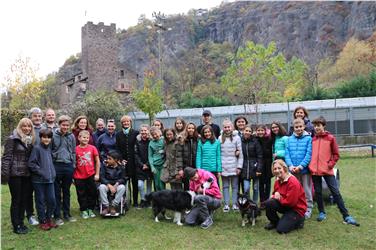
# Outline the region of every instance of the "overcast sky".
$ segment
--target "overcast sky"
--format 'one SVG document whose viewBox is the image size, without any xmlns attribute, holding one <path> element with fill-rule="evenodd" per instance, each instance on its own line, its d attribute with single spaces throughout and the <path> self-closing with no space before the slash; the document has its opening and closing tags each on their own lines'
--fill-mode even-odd
<svg viewBox="0 0 376 250">
<path fill-rule="evenodd" d="M 173 1 L 163 0 L 138 0 L 134 1 L 118 0 L 62 0 L 58 1 L 54 0 L 5 0 L 0 2 L 0 20 L 2 24 L 0 50 L 0 76 L 2 81 L 11 65 L 19 55 L 26 57 L 30 57 L 35 65 L 39 65 L 39 75 L 44 76 L 51 72 L 56 71 L 64 62 L 69 56 L 80 52 L 81 48 L 81 36 L 80 31 L 82 26 L 88 21 L 93 21 L 94 23 L 103 22 L 107 25 L 111 23 L 116 23 L 117 28 L 125 29 L 136 24 L 140 15 L 145 14 L 147 18 L 151 19 L 151 15 L 153 11 L 169 14 L 187 13 L 191 9 L 218 7 L 223 0 L 177 0 Z"/>
</svg>

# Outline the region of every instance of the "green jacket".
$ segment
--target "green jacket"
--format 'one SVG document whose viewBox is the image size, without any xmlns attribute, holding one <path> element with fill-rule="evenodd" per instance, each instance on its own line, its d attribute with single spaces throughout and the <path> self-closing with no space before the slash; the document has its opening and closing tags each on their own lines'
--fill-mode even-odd
<svg viewBox="0 0 376 250">
<path fill-rule="evenodd" d="M 149 162 L 152 172 L 155 172 L 155 169 L 161 170 L 165 161 L 165 150 L 164 139 L 162 138 L 161 137 L 158 141 L 154 140 L 150 141 L 148 148 L 148 158 Z"/>
</svg>

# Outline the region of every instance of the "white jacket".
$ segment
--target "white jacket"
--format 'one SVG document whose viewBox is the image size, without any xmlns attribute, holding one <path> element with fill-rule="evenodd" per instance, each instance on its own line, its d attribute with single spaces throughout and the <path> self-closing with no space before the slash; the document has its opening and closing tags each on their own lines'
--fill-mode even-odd
<svg viewBox="0 0 376 250">
<path fill-rule="evenodd" d="M 221 151 L 222 171 L 222 175 L 225 176 L 232 176 L 236 175 L 236 169 L 242 169 L 243 165 L 243 158 L 241 140 L 240 136 L 239 136 L 237 131 L 233 132 L 232 142 L 228 136 L 225 140 L 223 144 L 222 141 L 222 134 L 218 139 L 221 144 Z M 238 157 L 234 154 L 238 150 L 240 153 Z"/>
</svg>

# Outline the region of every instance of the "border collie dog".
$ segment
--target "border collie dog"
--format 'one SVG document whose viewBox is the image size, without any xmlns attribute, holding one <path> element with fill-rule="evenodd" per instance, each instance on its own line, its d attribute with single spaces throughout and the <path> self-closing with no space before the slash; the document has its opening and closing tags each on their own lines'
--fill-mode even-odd
<svg viewBox="0 0 376 250">
<path fill-rule="evenodd" d="M 254 201 L 249 198 L 247 193 L 243 194 L 238 193 L 238 197 L 237 201 L 239 209 L 242 219 L 242 226 L 244 227 L 246 223 L 250 223 L 252 220 L 252 226 L 254 226 L 255 225 L 256 217 L 260 215 L 260 211 L 257 205 Z M 246 219 L 244 218 L 246 215 Z"/>
<path fill-rule="evenodd" d="M 153 213 L 155 220 L 155 222 L 159 222 L 158 217 L 159 214 L 161 214 L 167 219 L 171 219 L 165 215 L 166 209 L 175 211 L 174 218 L 173 222 L 179 225 L 183 225 L 181 222 L 181 215 L 185 210 L 189 210 L 193 207 L 194 203 L 195 192 L 191 191 L 175 190 L 163 190 L 161 191 L 153 192 L 145 196 L 145 198 L 148 202 L 152 202 Z"/>
</svg>

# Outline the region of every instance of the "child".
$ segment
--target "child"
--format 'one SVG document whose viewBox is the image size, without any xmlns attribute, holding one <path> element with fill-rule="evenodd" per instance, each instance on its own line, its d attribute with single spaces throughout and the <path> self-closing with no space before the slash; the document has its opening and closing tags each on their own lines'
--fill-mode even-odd
<svg viewBox="0 0 376 250">
<path fill-rule="evenodd" d="M 258 140 L 252 136 L 252 131 L 251 126 L 247 125 L 243 131 L 242 144 L 242 150 L 244 159 L 243 162 L 243 166 L 241 174 L 244 184 L 244 193 L 249 194 L 250 190 L 250 182 L 252 178 L 253 182 L 253 188 L 252 186 L 253 194 L 253 201 L 257 203 L 258 199 L 259 191 L 259 177 L 261 176 L 262 172 L 263 155 L 262 148 Z"/>
<path fill-rule="evenodd" d="M 238 181 L 238 174 L 239 176 L 243 167 L 243 157 L 241 141 L 240 137 L 236 131 L 233 131 L 233 125 L 230 120 L 226 119 L 223 123 L 223 133 L 219 136 L 219 140 L 221 144 L 221 152 L 222 174 L 223 193 L 224 199 L 224 206 L 223 211 L 228 213 L 230 209 L 229 204 L 230 195 L 229 192 L 230 183 L 232 187 L 232 209 L 237 212 L 239 209 L 237 205 Z"/>
<path fill-rule="evenodd" d="M 138 189 L 140 193 L 141 201 L 139 208 L 145 208 L 149 206 L 145 198 L 144 182 L 146 181 L 146 194 L 149 194 L 151 192 L 152 184 L 152 180 L 153 176 L 151 170 L 148 157 L 148 149 L 150 141 L 149 126 L 145 124 L 140 126 L 140 134 L 137 139 L 135 146 L 135 156 L 136 170 L 138 182 Z"/>
<path fill-rule="evenodd" d="M 89 145 L 90 135 L 89 131 L 83 130 L 78 134 L 78 139 L 80 143 L 76 148 L 76 167 L 73 176 L 75 183 L 78 201 L 80 206 L 81 216 L 84 219 L 96 217 L 93 211 L 96 203 L 96 197 L 97 193 L 95 181 L 99 181 L 99 169 L 100 165 L 99 156 L 97 149 L 93 145 Z"/>
<path fill-rule="evenodd" d="M 31 178 L 32 182 L 35 192 L 35 201 L 38 214 L 38 218 L 40 223 L 39 226 L 42 230 L 49 230 L 52 228 L 56 228 L 57 226 L 51 219 L 53 213 L 55 209 L 56 204 L 54 187 L 54 183 L 56 174 L 52 159 L 50 143 L 53 135 L 51 130 L 47 129 L 42 129 L 39 133 L 40 140 L 40 144 L 34 146 L 33 150 L 29 159 L 29 166 L 31 173 Z"/>
<path fill-rule="evenodd" d="M 297 106 L 299 107 L 296 107 L 293 114 L 293 118 L 296 119 L 301 119 L 304 121 L 305 129 L 303 129 L 311 135 L 312 138 L 314 135 L 314 129 L 312 124 L 309 119 L 308 115 L 309 115 L 307 110 L 306 108 L 302 106 Z M 291 126 L 289 132 L 290 137 L 293 134 L 294 130 L 293 126 Z"/>
<path fill-rule="evenodd" d="M 150 128 L 150 133 L 153 139 L 149 144 L 148 149 L 148 158 L 151 170 L 154 176 L 155 191 L 159 191 L 165 189 L 165 183 L 162 182 L 160 178 L 161 177 L 161 173 L 165 159 L 165 147 L 163 138 L 161 138 L 162 134 L 160 129 L 154 126 Z"/>
<path fill-rule="evenodd" d="M 259 186 L 260 194 L 260 201 L 262 202 L 268 199 L 270 195 L 271 187 L 271 179 L 273 176 L 271 169 L 272 161 L 272 140 L 269 135 L 268 137 L 267 134 L 267 127 L 264 125 L 257 125 L 256 128 L 256 137 L 257 135 L 259 141 L 262 148 L 263 161 L 262 162 L 262 174 L 260 177 L 260 188 Z M 263 208 L 263 206 L 260 207 Z"/>
<path fill-rule="evenodd" d="M 343 216 L 344 223 L 359 226 L 359 225 L 353 217 L 349 215 L 348 211 L 345 206 L 344 202 L 340 193 L 336 179 L 334 175 L 333 169 L 339 158 L 338 146 L 335 137 L 327 131 L 325 129 L 326 121 L 322 116 L 312 121 L 316 133 L 312 141 L 312 158 L 309 166 L 312 176 L 319 213 L 317 221 L 322 221 L 326 219 L 326 215 L 322 197 L 322 177 L 324 178 L 330 191 L 333 196 L 338 208 Z"/>
<path fill-rule="evenodd" d="M 189 167 L 194 168 L 196 168 L 196 156 L 197 152 L 198 134 L 195 123 L 189 122 L 186 127 L 185 132 L 185 137 L 183 143 L 183 168 Z M 185 192 L 189 190 L 189 179 L 185 177 L 183 179 L 184 188 Z"/>
<path fill-rule="evenodd" d="M 99 191 L 101 203 L 103 207 L 102 210 L 102 215 L 107 215 L 110 209 L 110 215 L 116 215 L 117 211 L 122 198 L 126 190 L 125 169 L 120 163 L 122 159 L 121 154 L 116 151 L 110 151 L 107 156 L 107 159 L 101 168 L 100 175 L 100 181 L 101 183 L 98 189 Z M 109 190 L 114 197 L 111 204 L 109 203 L 108 196 Z"/>
<path fill-rule="evenodd" d="M 171 189 L 174 190 L 182 190 L 183 166 L 183 160 L 182 156 L 183 146 L 181 142 L 176 139 L 176 134 L 174 130 L 169 128 L 170 129 L 165 129 L 164 133 L 165 143 L 165 153 L 166 159 L 162 171 L 161 176 L 161 180 L 165 183 L 170 183 Z"/>
<path fill-rule="evenodd" d="M 287 133 L 285 128 L 278 122 L 274 121 L 271 125 L 271 130 L 272 146 L 273 160 L 280 159 L 284 160 L 285 158 L 285 149 L 287 142 L 288 137 L 286 135 Z"/>
<path fill-rule="evenodd" d="M 221 146 L 220 142 L 216 138 L 213 129 L 210 125 L 205 125 L 201 131 L 201 137 L 198 142 L 196 158 L 196 169 L 203 169 L 212 173 L 217 179 L 217 183 L 219 183 L 219 176 L 222 171 L 221 154 Z"/>
<path fill-rule="evenodd" d="M 154 126 L 158 128 L 158 130 L 159 128 L 162 134 L 164 130 L 164 125 L 162 121 L 157 119 L 153 121 L 152 126 Z"/>
<path fill-rule="evenodd" d="M 301 119 L 295 119 L 293 123 L 294 129 L 294 133 L 288 138 L 286 148 L 285 157 L 286 163 L 289 168 L 289 171 L 296 176 L 303 186 L 307 202 L 307 210 L 305 214 L 305 218 L 307 219 L 311 217 L 312 210 L 313 206 L 312 193 L 312 185 L 311 178 L 308 167 L 311 159 L 312 143 L 312 139 L 309 133 L 304 130 L 305 128 L 304 121 Z"/>
<path fill-rule="evenodd" d="M 174 128 L 177 136 L 178 137 L 184 136 L 183 135 L 185 131 L 186 123 L 183 118 L 179 117 L 177 117 L 174 124 Z"/>
</svg>

